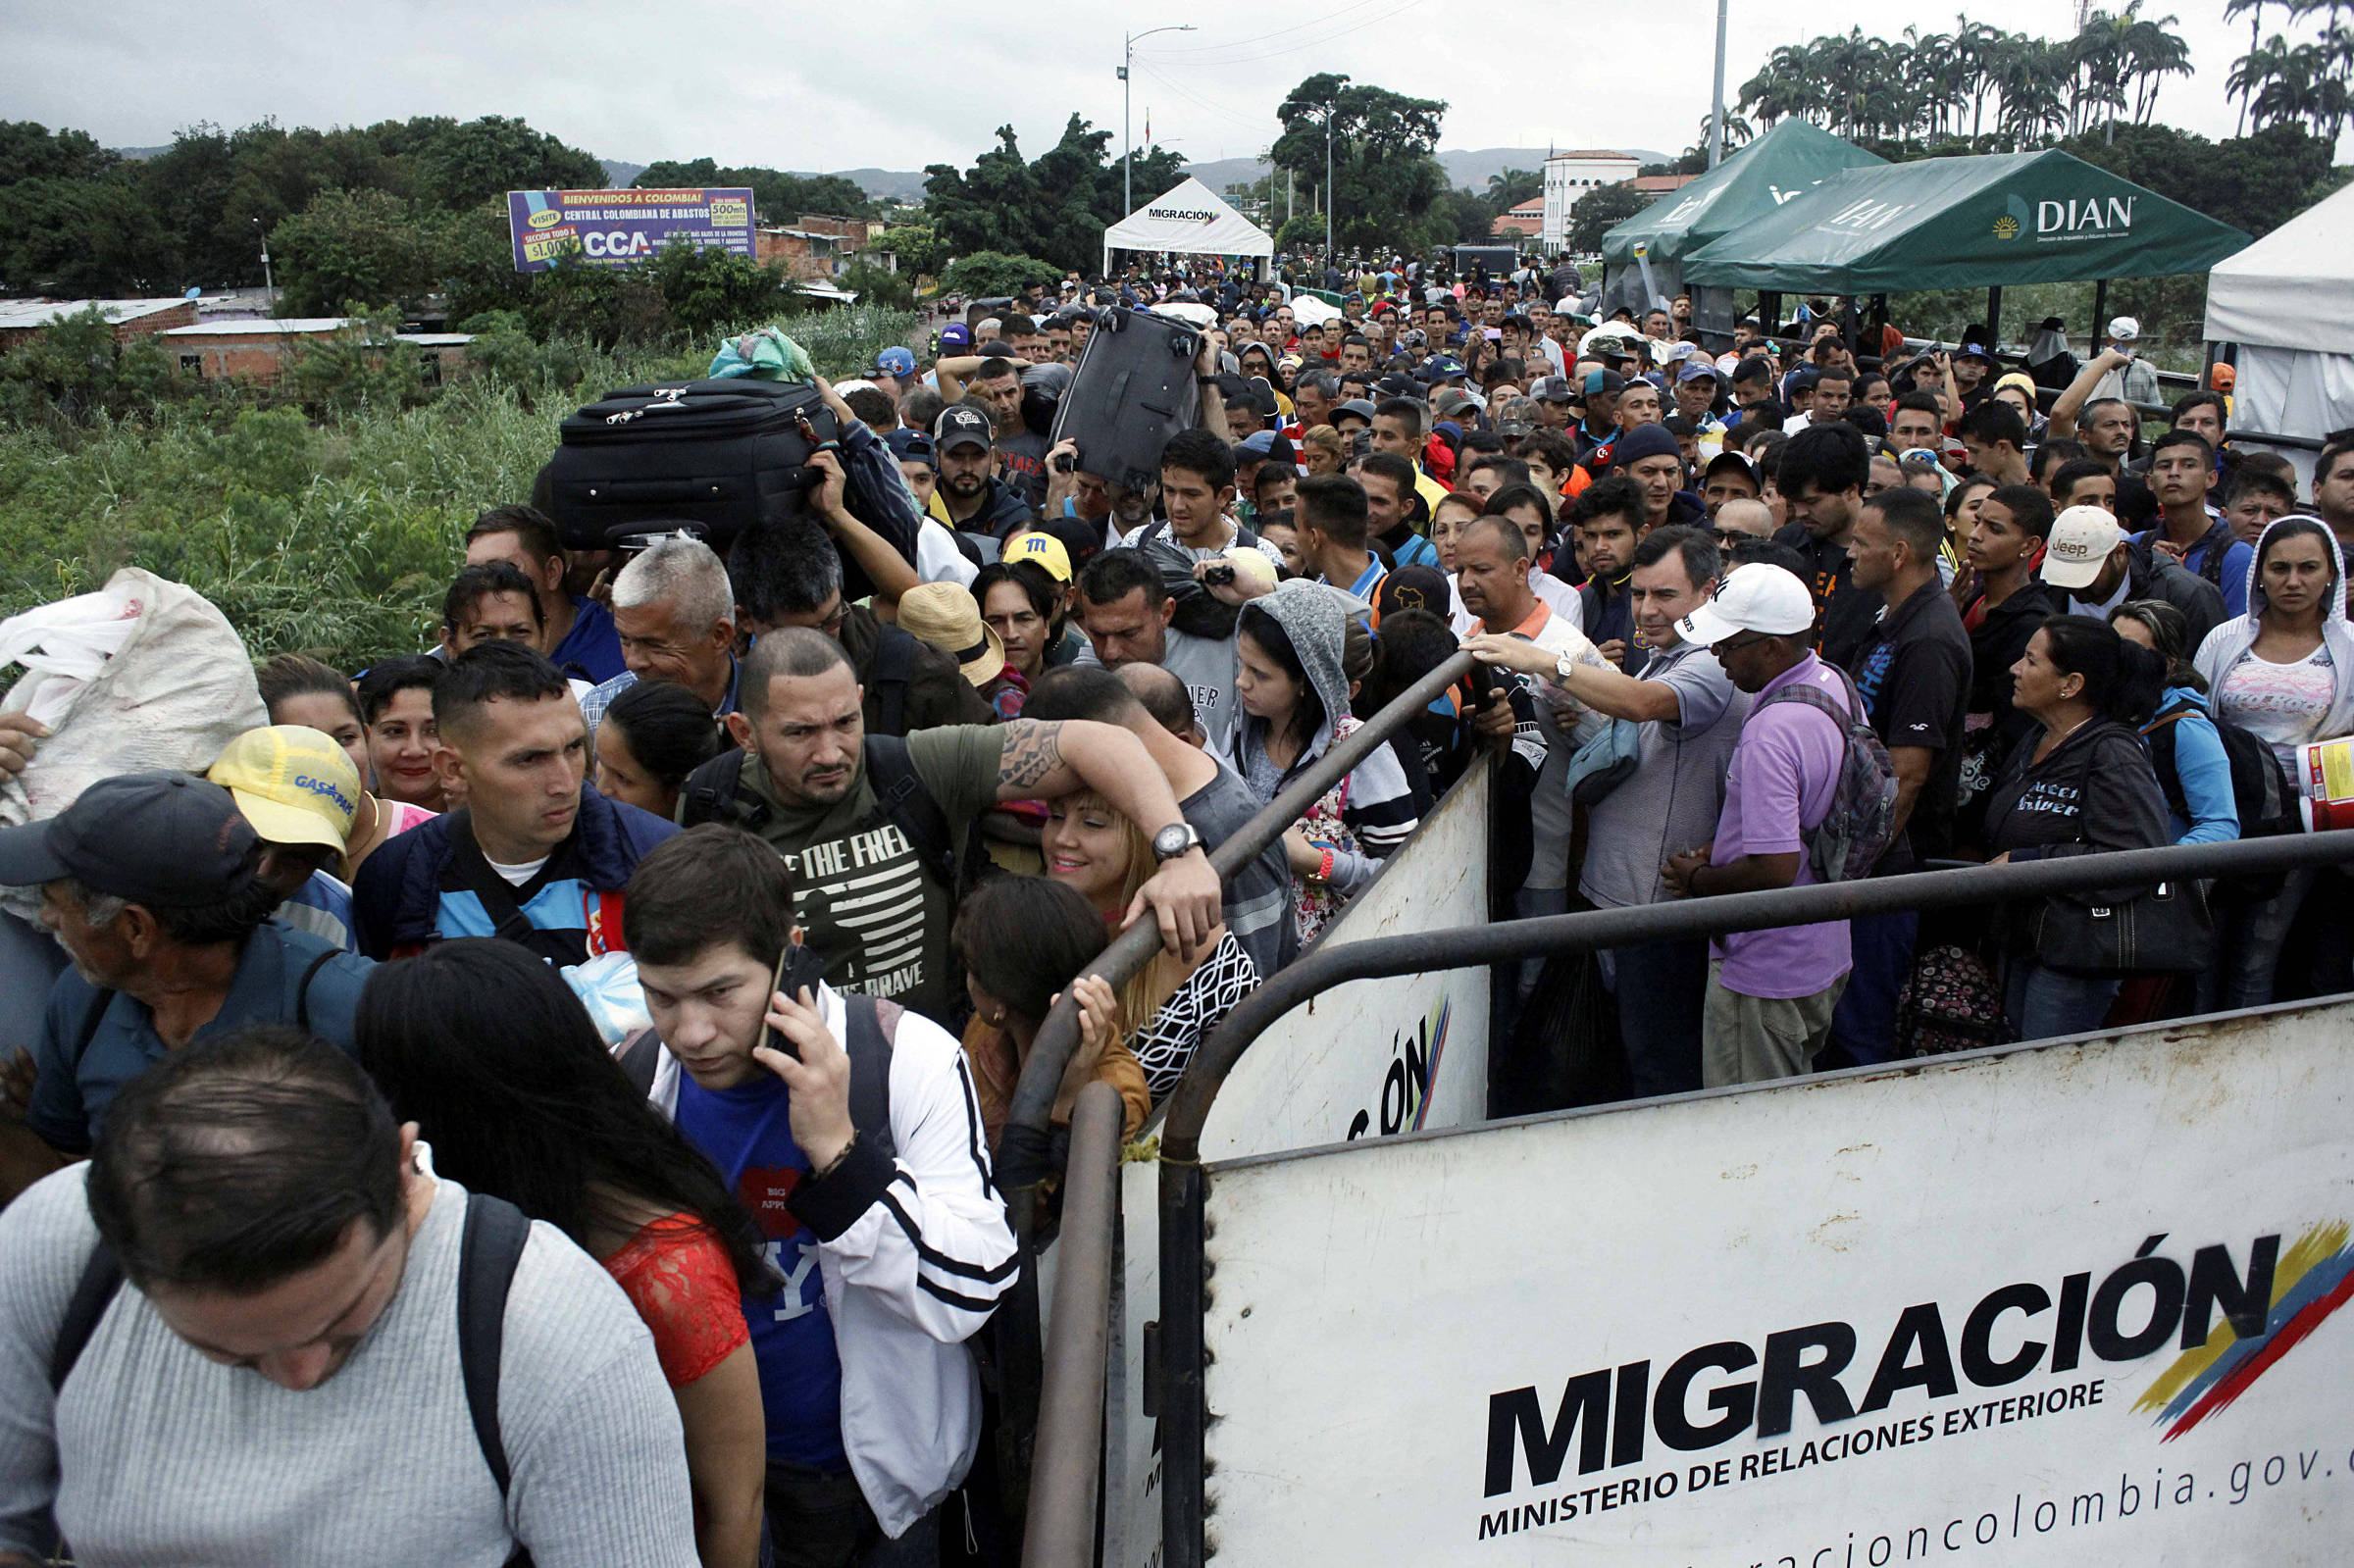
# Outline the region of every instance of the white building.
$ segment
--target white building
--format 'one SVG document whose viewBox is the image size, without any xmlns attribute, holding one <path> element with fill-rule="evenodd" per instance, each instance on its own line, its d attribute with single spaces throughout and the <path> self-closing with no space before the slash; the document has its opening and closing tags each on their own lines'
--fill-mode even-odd
<svg viewBox="0 0 2354 1568">
<path fill-rule="evenodd" d="M 1577 150 L 1552 153 L 1544 166 L 1544 201 L 1541 236 L 1543 247 L 1549 255 L 1561 248 L 1570 213 L 1580 198 L 1591 190 L 1634 178 L 1641 166 L 1636 157 L 1611 150 Z"/>
</svg>

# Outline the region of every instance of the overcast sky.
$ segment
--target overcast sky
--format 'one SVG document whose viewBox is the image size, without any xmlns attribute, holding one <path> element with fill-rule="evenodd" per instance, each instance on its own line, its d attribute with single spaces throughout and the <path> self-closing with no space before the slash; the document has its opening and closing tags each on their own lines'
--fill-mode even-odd
<svg viewBox="0 0 2354 1568">
<path fill-rule="evenodd" d="M 196 121 L 324 126 L 431 115 L 516 115 L 600 156 L 637 162 L 709 155 L 725 163 L 823 170 L 968 162 L 1007 121 L 1034 156 L 1074 109 L 1117 134 L 1121 31 L 1190 21 L 1199 30 L 1153 37 L 1139 47 L 1134 105 L 1140 138 L 1148 106 L 1154 137 L 1194 161 L 1254 155 L 1277 133 L 1272 110 L 1293 83 L 1319 69 L 1450 104 L 1441 146 L 1621 146 L 1675 150 L 1696 142 L 1710 97 L 1711 0 L 1646 0 L 1640 4 L 1449 4 L 1444 0 L 1305 0 L 1287 8 L 1253 0 L 1161 0 L 1127 14 L 891 4 L 797 6 L 666 0 L 332 1 L 297 7 L 230 0 L 195 5 L 118 0 L 95 6 L 0 0 L 0 116 L 85 128 L 109 146 L 155 145 Z M 1954 0 L 1835 0 L 1801 8 L 1732 0 L 1727 97 L 1777 44 L 1819 31 L 1952 30 Z M 2216 136 L 2235 128 L 2222 85 L 2248 33 L 2202 0 L 2180 20 L 2198 75 L 2168 82 L 2158 118 Z M 2050 30 L 2074 13 L 2049 0 L 1981 0 L 1970 14 L 1997 27 Z"/>
</svg>

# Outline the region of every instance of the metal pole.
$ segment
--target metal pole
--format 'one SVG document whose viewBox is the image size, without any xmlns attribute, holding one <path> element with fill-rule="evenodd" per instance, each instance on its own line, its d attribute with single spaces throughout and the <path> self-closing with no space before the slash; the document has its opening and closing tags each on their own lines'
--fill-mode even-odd
<svg viewBox="0 0 2354 1568">
<path fill-rule="evenodd" d="M 1712 171 L 1718 166 L 1724 137 L 1725 110 L 1725 72 L 1728 9 L 1728 0 L 1717 0 L 1714 85 L 1707 165 Z"/>
<path fill-rule="evenodd" d="M 1132 88 L 1130 83 L 1134 43 L 1161 31 L 1174 30 L 1196 30 L 1194 25 L 1173 25 L 1150 29 L 1140 34 L 1123 34 L 1123 63 L 1118 73 L 1123 88 L 1123 218 L 1134 211 L 1132 183 L 1132 140 L 1130 123 Z"/>
<path fill-rule="evenodd" d="M 1325 209 L 1327 220 L 1327 240 L 1326 255 L 1328 268 L 1335 265 L 1333 211 L 1334 201 L 1333 175 L 1333 114 L 1337 104 L 1337 88 L 1336 99 L 1327 108 L 1327 177 L 1325 192 Z"/>
<path fill-rule="evenodd" d="M 1048 1336 L 1035 1451 L 1038 1460 L 1029 1496 L 1024 1548 L 1024 1568 L 1092 1568 L 1094 1559 L 1113 1246 L 1123 1101 L 1111 1087 L 1099 1081 L 1082 1089 L 1074 1110 L 1061 1224 L 1056 1300 Z"/>
</svg>

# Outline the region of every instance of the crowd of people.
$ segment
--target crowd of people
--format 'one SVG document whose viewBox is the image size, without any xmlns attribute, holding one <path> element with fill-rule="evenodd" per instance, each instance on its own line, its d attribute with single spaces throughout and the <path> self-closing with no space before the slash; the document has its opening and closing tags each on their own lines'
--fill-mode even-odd
<svg viewBox="0 0 2354 1568">
<path fill-rule="evenodd" d="M 842 430 L 798 511 L 716 540 L 682 529 L 626 554 L 570 550 L 542 507 L 494 497 L 469 529 L 435 627 L 352 673 L 283 654 L 254 672 L 267 720 L 189 772 L 126 772 L 0 839 L 0 878 L 39 919 L 0 918 L 18 1046 L 0 1071 L 0 1563 L 188 1560 L 889 1565 L 1007 1560 L 987 1478 L 995 1396 L 977 1338 L 1020 1267 L 994 1160 L 1040 1027 L 1066 994 L 1082 1022 L 1050 1117 L 1105 1082 L 1137 1134 L 1233 1006 L 1318 937 L 1472 768 L 1492 769 L 1494 915 L 1505 919 L 2292 830 L 2298 747 L 2354 733 L 2345 549 L 2354 539 L 2354 437 L 2330 441 L 2305 494 L 2285 462 L 2232 445 L 2225 391 L 2188 393 L 2160 433 L 2108 387 L 2137 366 L 2118 347 L 2040 384 L 1976 343 L 1927 355 L 1831 306 L 1704 348 L 1685 302 L 1604 316 L 1570 271 L 1449 282 L 1404 259 L 1310 273 L 1341 304 L 1220 267 L 1067 280 L 819 390 Z M 1612 946 L 1593 957 L 1611 1072 L 1571 1088 L 1524 1059 L 1578 974 L 1548 960 L 1498 975 L 1497 1115 L 1612 1094 L 1661 1094 L 2347 988 L 2349 900 L 2339 873 L 2160 891 L 2203 947 L 2147 974 L 2068 960 L 2081 922 L 2063 899 Z M 1203 321 L 1192 424 L 1165 432 L 1155 481 L 1134 488 L 1052 431 L 1103 311 L 1155 308 Z M 1459 648 L 1477 668 L 1339 775 L 1261 851 L 1221 881 L 1207 857 Z M 1084 974 L 1120 930 L 1153 923 L 1160 951 L 1121 986 Z M 42 726 L 0 714 L 0 777 L 41 766 Z"/>
</svg>

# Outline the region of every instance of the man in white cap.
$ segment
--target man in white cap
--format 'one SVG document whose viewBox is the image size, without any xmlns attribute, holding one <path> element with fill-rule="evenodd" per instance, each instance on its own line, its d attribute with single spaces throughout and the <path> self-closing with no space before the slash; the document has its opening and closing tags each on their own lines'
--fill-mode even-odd
<svg viewBox="0 0 2354 1568">
<path fill-rule="evenodd" d="M 1806 840 L 1829 813 L 1846 752 L 1845 721 L 1859 705 L 1852 683 L 1813 653 L 1814 599 L 1805 582 L 1780 567 L 1755 562 L 1732 570 L 1714 595 L 1676 624 L 1682 641 L 1709 647 L 1736 688 L 1752 695 L 1751 709 L 1728 764 L 1724 798 L 1713 842 L 1671 853 L 1661 873 L 1666 890 L 1673 896 L 1705 897 L 1809 885 L 1816 881 Z M 1849 923 L 1836 921 L 1720 936 L 1712 941 L 1702 1031 L 1702 1068 L 1707 1087 L 1746 1084 L 1806 1073 L 1825 1041 L 1851 967 Z"/>
<path fill-rule="evenodd" d="M 2088 505 L 2067 507 L 2054 522 L 2039 574 L 2044 582 L 2069 594 L 2068 611 L 2106 619 L 2111 610 L 2127 601 L 2156 598 L 2175 605 L 2185 617 L 2187 645 L 2195 648 L 2209 631 L 2226 619 L 2224 600 L 2218 588 L 2162 553 L 2136 547 L 2107 509 Z"/>
</svg>

